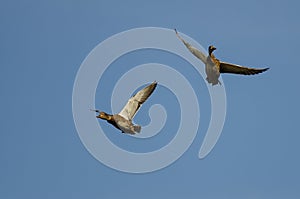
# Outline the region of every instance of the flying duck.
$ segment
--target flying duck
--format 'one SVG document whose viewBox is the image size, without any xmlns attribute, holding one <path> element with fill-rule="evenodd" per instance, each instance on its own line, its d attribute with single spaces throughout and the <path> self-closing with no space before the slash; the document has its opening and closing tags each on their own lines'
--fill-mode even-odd
<svg viewBox="0 0 300 199">
<path fill-rule="evenodd" d="M 192 54 L 202 61 L 205 65 L 205 71 L 207 75 L 206 80 L 213 85 L 220 84 L 221 84 L 219 80 L 218 79 L 221 73 L 228 73 L 246 75 L 252 75 L 256 74 L 261 73 L 269 69 L 269 68 L 258 69 L 256 68 L 250 68 L 234 64 L 223 62 L 219 60 L 214 56 L 213 51 L 217 49 L 212 45 L 208 47 L 208 56 L 204 55 L 201 51 L 197 49 L 184 40 L 183 39 L 178 33 L 176 29 L 175 28 L 175 32 L 178 38 L 179 38 Z"/>
<path fill-rule="evenodd" d="M 122 131 L 122 133 L 133 134 L 140 133 L 141 129 L 141 125 L 135 125 L 132 123 L 132 119 L 133 119 L 136 113 L 144 102 L 146 101 L 153 92 L 157 85 L 157 84 L 156 80 L 154 82 L 144 88 L 136 93 L 136 94 L 129 99 L 127 103 L 121 111 L 120 113 L 112 115 L 98 110 L 90 110 L 96 112 L 100 114 L 95 117 L 105 120 L 116 128 Z"/>
</svg>

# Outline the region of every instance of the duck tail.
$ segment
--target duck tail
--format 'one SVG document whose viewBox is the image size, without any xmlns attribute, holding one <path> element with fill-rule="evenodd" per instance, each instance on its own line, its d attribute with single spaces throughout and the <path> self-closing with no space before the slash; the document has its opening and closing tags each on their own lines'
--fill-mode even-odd
<svg viewBox="0 0 300 199">
<path fill-rule="evenodd" d="M 134 131 L 138 133 L 140 133 L 141 129 L 141 126 L 137 125 L 134 126 Z"/>
</svg>

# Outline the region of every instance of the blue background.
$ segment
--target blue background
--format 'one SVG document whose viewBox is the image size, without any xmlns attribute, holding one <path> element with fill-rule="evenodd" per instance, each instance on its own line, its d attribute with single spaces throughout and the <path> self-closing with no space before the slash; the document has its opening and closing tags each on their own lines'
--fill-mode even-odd
<svg viewBox="0 0 300 199">
<path fill-rule="evenodd" d="M 299 2 L 294 1 L 124 1 L 0 1 L 0 87 L 1 91 L 0 140 L 0 198 L 172 198 L 224 198 L 239 199 L 268 198 L 277 199 L 286 198 L 293 199 L 300 198 L 299 117 L 300 100 L 298 75 L 300 71 L 298 56 L 300 41 Z M 201 107 L 201 127 L 195 140 L 187 152 L 175 163 L 164 169 L 147 174 L 131 174 L 119 172 L 105 166 L 91 156 L 81 142 L 75 128 L 72 115 L 72 90 L 76 74 L 83 60 L 94 47 L 102 41 L 115 34 L 132 28 L 148 26 L 175 28 L 195 39 L 204 47 L 213 44 L 217 47 L 216 56 L 225 61 L 252 66 L 272 68 L 266 73 L 251 77 L 223 75 L 227 96 L 227 116 L 222 135 L 212 152 L 204 160 L 199 160 L 197 156 L 209 119 L 209 108 L 202 107 L 209 99 L 206 92 Z M 105 123 L 100 122 L 115 139 L 122 135 Z M 204 88 L 204 81 L 191 75 L 191 82 L 199 84 L 199 89 Z M 143 118 L 145 114 L 138 114 L 136 120 L 146 124 L 149 118 Z M 136 55 L 141 63 L 152 61 L 149 57 L 144 61 L 142 53 Z M 133 65 L 129 56 L 122 64 L 129 68 Z M 151 55 L 157 55 L 155 61 L 160 61 L 160 53 L 155 51 Z M 109 111 L 108 97 L 103 106 Z M 159 96 L 163 87 L 154 94 Z M 171 55 L 161 55 L 164 60 Z M 176 99 L 173 105 L 178 106 Z M 153 102 L 157 98 L 153 95 Z M 100 101 L 97 106 L 102 107 Z"/>
</svg>

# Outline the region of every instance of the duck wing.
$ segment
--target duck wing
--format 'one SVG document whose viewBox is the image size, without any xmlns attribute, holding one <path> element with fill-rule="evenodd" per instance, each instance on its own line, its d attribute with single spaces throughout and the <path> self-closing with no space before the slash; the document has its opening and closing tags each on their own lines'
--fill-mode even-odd
<svg viewBox="0 0 300 199">
<path fill-rule="evenodd" d="M 250 68 L 233 64 L 224 62 L 220 62 L 220 73 L 231 73 L 235 74 L 250 75 L 258 74 L 268 70 L 269 68 L 258 69 L 256 68 Z"/>
<path fill-rule="evenodd" d="M 134 116 L 139 109 L 140 107 L 148 98 L 153 92 L 157 85 L 157 83 L 155 80 L 154 82 L 144 88 L 136 93 L 136 94 L 129 99 L 127 103 L 118 115 L 119 115 L 128 120 L 132 120 Z"/>
<path fill-rule="evenodd" d="M 175 30 L 176 36 L 179 38 L 190 52 L 199 59 L 205 64 L 206 62 L 206 58 L 207 56 L 199 50 L 198 49 L 194 47 L 183 39 L 178 33 L 176 29 Z"/>
</svg>

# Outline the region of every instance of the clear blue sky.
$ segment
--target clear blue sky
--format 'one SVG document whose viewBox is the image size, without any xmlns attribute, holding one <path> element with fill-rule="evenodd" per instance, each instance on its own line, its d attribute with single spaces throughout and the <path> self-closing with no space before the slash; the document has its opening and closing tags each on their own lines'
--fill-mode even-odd
<svg viewBox="0 0 300 199">
<path fill-rule="evenodd" d="M 1 1 L 0 6 L 0 89 L 1 93 L 0 138 L 0 198 L 154 198 L 196 198 L 217 199 L 221 198 L 240 199 L 295 199 L 300 198 L 299 113 L 300 109 L 299 76 L 300 70 L 298 56 L 300 42 L 299 9 L 300 5 L 298 1 L 126 1 L 30 1 Z M 201 126 L 194 142 L 185 154 L 173 164 L 161 170 L 146 174 L 132 174 L 116 171 L 100 163 L 85 148 L 78 135 L 74 124 L 72 112 L 72 89 L 78 69 L 89 52 L 102 41 L 115 34 L 133 28 L 149 26 L 175 28 L 193 38 L 205 48 L 212 43 L 217 47 L 216 56 L 225 61 L 252 66 L 272 68 L 265 73 L 254 77 L 244 77 L 228 75 L 223 75 L 227 96 L 227 114 L 224 128 L 221 136 L 213 151 L 204 159 L 198 160 L 198 152 L 208 123 L 210 111 L 205 104 L 209 99 L 204 82 L 193 76 L 187 64 L 186 75 L 194 83 L 199 82 L 199 91 L 203 88 L 203 95 L 199 92 L 197 96 L 202 96 L 201 113 Z M 168 60 L 173 57 L 165 53 L 143 51 L 130 54 L 115 63 L 129 68 L 134 64 L 140 64 L 152 61 L 156 62 Z M 98 92 L 96 106 L 110 111 L 109 97 L 104 97 L 102 103 Z M 118 143 L 118 137 L 125 137 L 103 122 L 99 122 Z M 109 88 L 115 71 L 108 71 L 106 81 Z M 148 123 L 145 114 L 139 114 L 137 121 Z M 162 86 L 157 88 L 156 96 L 163 92 Z M 169 104 L 169 109 L 178 105 L 176 101 Z M 176 62 L 171 60 L 168 64 L 173 64 L 176 68 Z M 153 143 L 161 146 L 160 139 Z M 173 95 L 165 90 L 166 95 Z M 153 95 L 153 101 L 158 99 Z"/>
</svg>

